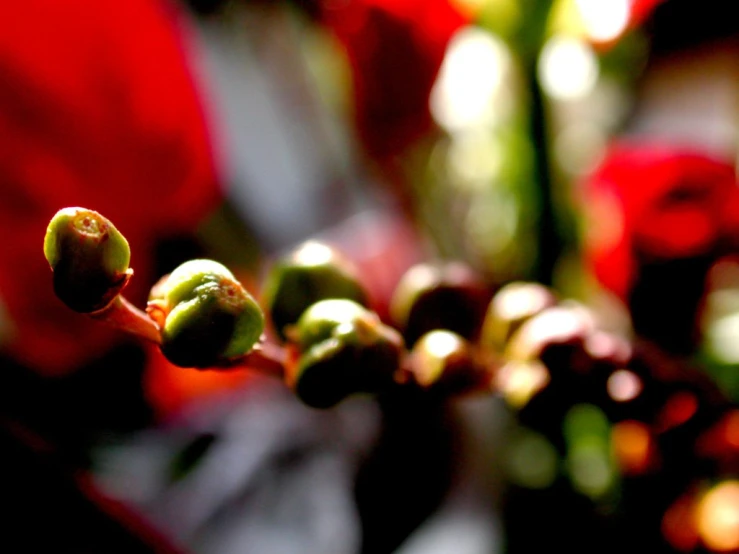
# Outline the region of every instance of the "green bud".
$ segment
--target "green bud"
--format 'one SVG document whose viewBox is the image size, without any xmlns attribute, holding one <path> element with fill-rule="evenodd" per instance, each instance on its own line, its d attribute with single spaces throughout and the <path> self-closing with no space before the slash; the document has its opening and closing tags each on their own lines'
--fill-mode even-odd
<svg viewBox="0 0 739 554">
<path fill-rule="evenodd" d="M 287 328 L 296 323 L 306 309 L 320 300 L 335 298 L 349 299 L 363 305 L 367 305 L 367 294 L 360 282 L 353 266 L 334 249 L 320 242 L 310 241 L 301 246 L 290 255 L 274 264 L 266 278 L 263 297 L 264 303 L 276 331 L 285 340 Z"/>
<path fill-rule="evenodd" d="M 557 299 L 553 292 L 545 286 L 534 282 L 511 282 L 500 288 L 489 304 L 483 325 L 481 336 L 481 343 L 492 348 L 497 352 L 502 353 L 511 337 L 524 322 L 545 310 L 557 304 Z"/>
<path fill-rule="evenodd" d="M 367 309 L 354 301 L 346 299 L 328 299 L 317 302 L 304 311 L 291 333 L 302 351 L 306 350 L 313 345 L 329 338 L 336 327 L 343 323 L 349 323 L 369 313 Z"/>
<path fill-rule="evenodd" d="M 506 346 L 504 354 L 507 359 L 522 361 L 540 360 L 546 362 L 555 361 L 554 365 L 561 366 L 569 365 L 572 356 L 576 353 L 583 358 L 589 357 L 585 350 L 585 343 L 588 337 L 592 335 L 596 329 L 594 316 L 589 309 L 576 303 L 564 303 L 543 310 L 523 323 L 511 337 Z"/>
<path fill-rule="evenodd" d="M 412 361 L 411 368 L 413 380 L 422 388 L 448 394 L 463 392 L 473 389 L 480 381 L 482 373 L 474 361 L 470 343 L 456 333 L 444 330 L 434 330 L 423 335 L 415 344 L 411 353 Z"/>
<path fill-rule="evenodd" d="M 369 312 L 364 315 L 356 318 L 350 323 L 342 323 L 335 328 L 331 337 L 337 339 L 347 348 L 355 352 L 357 381 L 357 391 L 378 392 L 387 388 L 393 384 L 396 372 L 399 367 L 404 348 L 404 342 L 402 336 L 393 328 L 383 324 L 375 312 Z"/>
<path fill-rule="evenodd" d="M 77 207 L 70 207 L 58 211 L 48 225 L 44 241 L 44 254 L 53 272 L 54 292 L 66 305 L 77 312 L 88 313 L 104 309 L 122 291 L 134 271 L 130 267 L 130 249 L 127 241 L 108 219 L 94 211 Z"/>
<path fill-rule="evenodd" d="M 355 376 L 352 372 L 352 367 L 355 363 L 353 352 L 342 345 L 338 339 L 325 341 L 315 346 L 301 356 L 297 363 L 288 382 L 298 398 L 307 405 L 316 408 L 330 408 L 351 394 L 356 390 Z"/>
<path fill-rule="evenodd" d="M 146 312 L 161 325 L 162 337 L 161 350 L 168 359 L 177 366 L 205 368 L 221 365 L 247 354 L 259 340 L 264 330 L 264 316 L 257 302 L 224 266 L 212 260 L 198 259 L 182 264 L 152 290 Z"/>
<path fill-rule="evenodd" d="M 402 330 L 407 344 L 412 345 L 425 333 L 437 329 L 445 329 L 453 331 L 469 340 L 475 340 L 479 333 L 484 314 L 484 308 L 489 298 L 488 289 L 483 279 L 470 268 L 459 262 L 443 262 L 441 263 L 422 263 L 412 267 L 404 274 L 396 287 L 391 300 L 390 312 L 394 322 Z"/>
<path fill-rule="evenodd" d="M 288 368 L 287 383 L 304 403 L 317 408 L 329 408 L 354 392 L 377 392 L 393 385 L 395 373 L 399 366 L 403 348 L 402 338 L 395 330 L 382 324 L 373 312 L 365 311 L 340 322 L 328 322 L 324 320 L 308 333 L 317 341 L 304 351 L 294 368 Z"/>
</svg>

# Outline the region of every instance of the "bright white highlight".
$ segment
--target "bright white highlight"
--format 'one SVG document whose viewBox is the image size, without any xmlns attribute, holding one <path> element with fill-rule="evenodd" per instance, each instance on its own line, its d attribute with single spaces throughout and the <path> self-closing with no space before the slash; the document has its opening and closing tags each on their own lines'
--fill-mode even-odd
<svg viewBox="0 0 739 554">
<path fill-rule="evenodd" d="M 432 90 L 430 100 L 430 109 L 435 120 L 448 130 L 453 131 L 472 127 L 489 121 L 493 116 L 495 94 L 499 91 L 508 60 L 506 47 L 498 38 L 479 28 L 468 27 L 457 33 L 450 43 L 437 80 Z"/>
<path fill-rule="evenodd" d="M 726 363 L 739 363 L 739 335 L 739 313 L 733 313 L 720 318 L 711 325 L 707 331 L 707 340 L 708 346 L 714 356 Z"/>
<path fill-rule="evenodd" d="M 450 332 L 442 330 L 436 330 L 431 332 L 426 336 L 425 343 L 425 347 L 431 355 L 439 359 L 444 359 L 460 348 L 462 343 L 458 336 Z"/>
<path fill-rule="evenodd" d="M 630 0 L 575 0 L 579 10 L 588 35 L 594 41 L 607 42 L 615 39 L 623 33 L 629 21 L 630 7 Z"/>
<path fill-rule="evenodd" d="M 591 47 L 581 40 L 570 37 L 555 36 L 548 40 L 541 52 L 538 67 L 539 80 L 545 91 L 552 97 L 559 100 L 569 100 L 581 98 L 591 92 L 597 80 L 599 71 L 597 58 Z"/>
<path fill-rule="evenodd" d="M 641 393 L 643 386 L 641 379 L 634 373 L 625 369 L 621 369 L 614 372 L 609 378 L 607 382 L 607 389 L 610 396 L 615 400 L 619 402 L 626 402 L 634 399 Z"/>
<path fill-rule="evenodd" d="M 330 247 L 324 244 L 310 241 L 304 244 L 295 254 L 295 261 L 301 264 L 310 266 L 322 264 L 328 262 L 332 259 L 333 253 Z"/>
</svg>

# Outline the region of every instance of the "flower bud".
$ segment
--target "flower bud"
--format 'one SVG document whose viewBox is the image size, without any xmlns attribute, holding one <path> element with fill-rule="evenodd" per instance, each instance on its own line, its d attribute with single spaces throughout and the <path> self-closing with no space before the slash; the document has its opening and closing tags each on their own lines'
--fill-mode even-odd
<svg viewBox="0 0 739 554">
<path fill-rule="evenodd" d="M 332 333 L 336 327 L 343 323 L 351 323 L 357 319 L 369 313 L 367 309 L 354 301 L 346 299 L 328 299 L 317 302 L 304 311 L 295 326 L 291 328 L 288 332 L 298 345 L 301 351 L 305 351 L 313 345 L 330 338 Z"/>
<path fill-rule="evenodd" d="M 161 350 L 169 361 L 178 366 L 204 368 L 223 365 L 250 352 L 262 335 L 264 328 L 264 315 L 256 301 L 224 266 L 212 260 L 198 259 L 183 263 L 152 290 L 147 308 L 149 315 L 160 324 L 162 335 Z"/>
<path fill-rule="evenodd" d="M 356 390 L 355 376 L 352 372 L 352 367 L 355 363 L 354 354 L 351 350 L 344 347 L 338 339 L 323 342 L 315 346 L 301 356 L 296 366 L 291 372 L 288 383 L 300 400 L 307 405 L 316 408 L 331 408 Z"/>
<path fill-rule="evenodd" d="M 421 388 L 441 393 L 446 395 L 470 391 L 483 382 L 483 371 L 477 365 L 474 360 L 470 343 L 456 333 L 444 330 L 434 330 L 423 335 L 416 343 L 411 352 L 412 362 L 410 366 L 413 381 Z"/>
<path fill-rule="evenodd" d="M 334 249 L 320 242 L 308 241 L 290 255 L 276 263 L 268 274 L 264 290 L 264 303 L 277 333 L 285 340 L 287 327 L 296 323 L 304 311 L 313 304 L 323 299 L 336 298 L 349 299 L 363 305 L 367 305 L 367 294 L 360 282 L 353 266 Z"/>
<path fill-rule="evenodd" d="M 554 378 L 570 378 L 577 374 L 589 373 L 594 360 L 586 347 L 588 340 L 596 331 L 594 315 L 585 307 L 572 302 L 545 309 L 538 314 L 525 321 L 513 335 L 507 345 L 504 355 L 507 359 L 526 362 L 538 360 L 543 363 Z"/>
<path fill-rule="evenodd" d="M 126 285 L 133 272 L 130 266 L 130 249 L 127 241 L 108 219 L 94 211 L 77 207 L 69 207 L 57 212 L 48 225 L 44 241 L 44 254 L 53 272 L 54 293 L 70 308 L 81 313 L 95 312 L 108 306 Z"/>
<path fill-rule="evenodd" d="M 460 262 L 424 263 L 412 267 L 402 277 L 393 294 L 390 307 L 391 315 L 397 327 L 401 329 L 408 345 L 413 345 L 424 333 L 437 329 L 451 330 L 468 340 L 476 340 L 479 333 L 489 296 L 486 284 L 480 276 L 472 269 Z"/>
<path fill-rule="evenodd" d="M 395 373 L 399 366 L 403 348 L 402 338 L 394 329 L 382 324 L 376 314 L 355 305 L 337 306 L 337 300 L 327 300 L 317 304 L 306 311 L 297 327 L 299 335 L 298 341 L 305 348 L 296 365 L 288 370 L 287 383 L 302 401 L 311 406 L 319 408 L 329 408 L 354 392 L 378 392 L 392 385 Z"/>
<path fill-rule="evenodd" d="M 526 321 L 546 309 L 557 305 L 557 300 L 553 292 L 545 286 L 537 283 L 529 282 L 511 282 L 501 288 L 494 296 L 488 307 L 484 321 L 481 336 L 481 344 L 491 347 L 500 354 L 505 350 L 506 345 L 517 329 Z"/>
<path fill-rule="evenodd" d="M 548 308 L 525 321 L 508 342 L 505 354 L 507 358 L 526 361 L 540 358 L 552 345 L 574 345 L 584 349 L 585 339 L 595 331 L 595 322 L 593 316 L 587 308 L 574 303 L 570 303 Z"/>
</svg>

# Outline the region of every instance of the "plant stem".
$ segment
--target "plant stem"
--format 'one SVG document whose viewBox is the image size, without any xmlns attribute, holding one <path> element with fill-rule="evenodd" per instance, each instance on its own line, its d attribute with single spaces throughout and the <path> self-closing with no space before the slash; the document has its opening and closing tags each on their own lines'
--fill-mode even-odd
<svg viewBox="0 0 739 554">
<path fill-rule="evenodd" d="M 161 334 L 159 326 L 144 312 L 136 307 L 128 301 L 122 295 L 118 295 L 108 306 L 100 310 L 87 314 L 92 318 L 107 324 L 128 333 L 157 344 L 161 344 Z"/>
<path fill-rule="evenodd" d="M 254 347 L 252 351 L 239 360 L 239 366 L 256 371 L 282 379 L 284 378 L 286 365 L 289 363 L 290 354 L 288 349 L 272 343 L 262 343 Z"/>
<path fill-rule="evenodd" d="M 241 357 L 225 361 L 213 366 L 212 370 L 223 370 L 242 369 L 256 372 L 283 380 L 285 376 L 286 368 L 290 362 L 292 356 L 297 354 L 293 352 L 291 346 L 283 346 L 273 343 L 261 342 L 254 347 L 250 352 Z"/>
</svg>

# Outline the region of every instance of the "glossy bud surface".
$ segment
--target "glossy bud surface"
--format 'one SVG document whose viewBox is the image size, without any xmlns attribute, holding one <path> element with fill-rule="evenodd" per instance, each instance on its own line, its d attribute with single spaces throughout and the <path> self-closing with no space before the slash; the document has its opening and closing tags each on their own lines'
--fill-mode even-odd
<svg viewBox="0 0 739 554">
<path fill-rule="evenodd" d="M 403 350 L 402 337 L 393 329 L 382 324 L 376 314 L 348 301 L 326 300 L 310 308 L 304 315 L 298 327 L 302 332 L 299 339 L 304 349 L 298 363 L 287 375 L 287 382 L 301 400 L 311 406 L 319 408 L 331 407 L 352 393 L 364 391 L 376 392 L 392 385 L 395 372 L 398 368 Z"/>
<path fill-rule="evenodd" d="M 205 368 L 220 365 L 247 354 L 259 340 L 264 330 L 264 316 L 256 301 L 224 266 L 212 260 L 199 259 L 189 261 L 181 265 L 153 289 L 146 311 L 160 325 L 162 332 L 162 352 L 173 363 L 180 366 Z"/>
<path fill-rule="evenodd" d="M 401 329 L 408 345 L 413 345 L 424 333 L 437 329 L 444 329 L 452 331 L 469 340 L 474 340 L 478 337 L 489 296 L 485 282 L 473 269 L 460 262 L 443 262 L 439 263 L 422 263 L 412 267 L 404 274 L 396 287 L 391 300 L 390 310 L 394 323 Z"/>
<path fill-rule="evenodd" d="M 488 307 L 484 321 L 481 336 L 482 344 L 491 347 L 499 353 L 504 351 L 507 343 L 516 331 L 524 322 L 545 310 L 557 304 L 557 299 L 552 291 L 544 285 L 532 282 L 512 282 L 505 285 L 495 294 Z"/>
<path fill-rule="evenodd" d="M 443 330 L 435 330 L 425 334 L 417 341 L 412 350 L 412 377 L 416 384 L 425 389 L 437 391 L 443 394 L 452 394 L 470 390 L 480 381 L 481 373 L 476 366 L 473 358 L 470 343 L 454 332 Z"/>
<path fill-rule="evenodd" d="M 130 267 L 130 249 L 126 239 L 107 218 L 94 211 L 78 207 L 69 207 L 57 212 L 48 225 L 44 241 L 44 254 L 53 272 L 54 292 L 69 308 L 81 313 L 95 312 L 108 306 L 126 285 L 132 273 Z"/>
<path fill-rule="evenodd" d="M 286 338 L 286 328 L 296 323 L 305 310 L 318 301 L 331 298 L 342 298 L 351 300 L 363 305 L 367 305 L 367 294 L 360 282 L 354 267 L 334 249 L 322 243 L 311 241 L 304 244 L 288 256 L 274 264 L 267 277 L 264 292 L 264 303 L 276 331 L 282 339 Z"/>
</svg>

